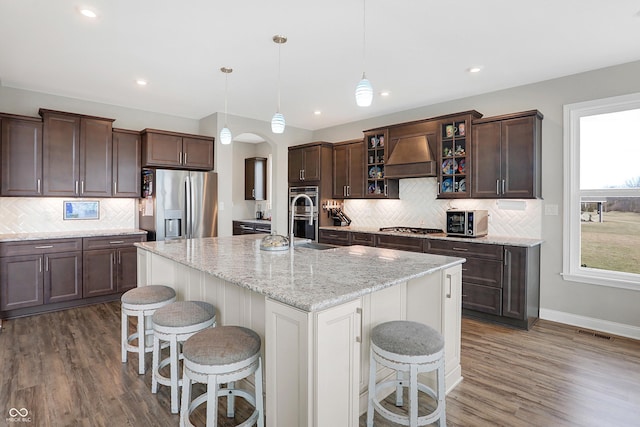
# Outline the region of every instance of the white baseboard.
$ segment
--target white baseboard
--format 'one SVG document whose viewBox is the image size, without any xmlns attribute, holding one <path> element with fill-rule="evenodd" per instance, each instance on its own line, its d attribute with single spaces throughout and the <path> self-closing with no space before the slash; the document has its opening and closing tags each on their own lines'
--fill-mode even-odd
<svg viewBox="0 0 640 427">
<path fill-rule="evenodd" d="M 640 327 L 587 317 L 564 312 L 540 308 L 540 318 L 546 320 L 567 324 L 587 329 L 608 333 L 619 336 L 640 340 Z"/>
</svg>

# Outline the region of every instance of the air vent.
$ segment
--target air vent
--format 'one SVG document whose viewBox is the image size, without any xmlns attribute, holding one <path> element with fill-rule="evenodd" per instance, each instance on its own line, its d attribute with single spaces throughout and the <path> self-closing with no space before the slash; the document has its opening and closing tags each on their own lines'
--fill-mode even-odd
<svg viewBox="0 0 640 427">
<path fill-rule="evenodd" d="M 610 336 L 599 332 L 588 330 L 578 329 L 577 332 L 579 334 L 591 336 L 593 337 L 607 340 L 611 341 L 614 339 Z"/>
</svg>

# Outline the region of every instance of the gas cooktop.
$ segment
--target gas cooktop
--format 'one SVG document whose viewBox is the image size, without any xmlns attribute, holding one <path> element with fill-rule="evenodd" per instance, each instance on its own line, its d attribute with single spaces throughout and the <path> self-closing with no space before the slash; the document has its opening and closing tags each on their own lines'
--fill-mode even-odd
<svg viewBox="0 0 640 427">
<path fill-rule="evenodd" d="M 431 228 L 406 227 L 399 226 L 393 227 L 381 227 L 378 231 L 397 232 L 401 233 L 422 234 L 442 234 L 445 232 L 441 229 Z"/>
</svg>

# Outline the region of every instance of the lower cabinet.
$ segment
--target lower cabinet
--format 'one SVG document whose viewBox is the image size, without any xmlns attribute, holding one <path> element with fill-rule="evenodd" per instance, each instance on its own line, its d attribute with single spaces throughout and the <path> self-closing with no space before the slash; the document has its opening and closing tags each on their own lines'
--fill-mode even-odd
<svg viewBox="0 0 640 427">
<path fill-rule="evenodd" d="M 256 223 L 248 221 L 233 221 L 233 228 L 232 235 L 257 234 L 270 234 L 271 230 L 271 224 Z"/>
<path fill-rule="evenodd" d="M 132 243 L 146 240 L 145 235 L 129 235 L 127 236 L 113 236 L 23 241 L 0 243 L 0 318 L 11 317 L 69 307 L 82 304 L 82 299 L 120 293 L 137 286 L 137 262 L 136 249 Z"/>
<path fill-rule="evenodd" d="M 350 233 L 346 231 L 338 230 L 319 230 L 318 235 L 318 242 L 322 243 L 346 246 L 350 245 Z"/>
</svg>

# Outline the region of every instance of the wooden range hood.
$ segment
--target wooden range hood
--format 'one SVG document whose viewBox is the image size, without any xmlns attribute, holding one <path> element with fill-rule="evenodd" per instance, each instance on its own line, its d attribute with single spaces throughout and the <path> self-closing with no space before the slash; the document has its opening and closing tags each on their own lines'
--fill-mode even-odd
<svg viewBox="0 0 640 427">
<path fill-rule="evenodd" d="M 437 165 L 429 143 L 429 137 L 436 137 L 432 135 L 420 135 L 416 136 L 401 137 L 391 141 L 390 147 L 390 154 L 385 167 L 385 178 L 394 179 L 401 178 L 432 177 L 436 176 Z"/>
</svg>

